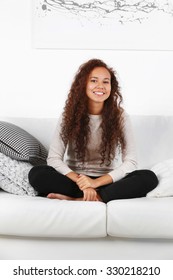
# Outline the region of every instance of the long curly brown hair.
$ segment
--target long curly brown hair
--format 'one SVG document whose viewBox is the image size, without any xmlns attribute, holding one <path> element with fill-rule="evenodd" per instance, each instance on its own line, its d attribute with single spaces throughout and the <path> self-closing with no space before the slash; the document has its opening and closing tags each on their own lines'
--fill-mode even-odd
<svg viewBox="0 0 173 280">
<path fill-rule="evenodd" d="M 106 68 L 109 72 L 111 76 L 111 92 L 109 98 L 104 102 L 104 106 L 102 112 L 102 121 L 101 125 L 102 131 L 102 140 L 100 148 L 101 160 L 101 166 L 104 162 L 106 165 L 110 165 L 111 161 L 114 159 L 117 145 L 120 149 L 124 149 L 126 144 L 124 135 L 123 130 L 123 116 L 122 116 L 124 109 L 120 106 L 123 100 L 115 73 L 113 69 L 108 67 L 102 60 L 96 59 L 92 59 L 87 62 L 81 65 L 78 71 L 75 76 L 68 95 L 64 109 L 62 122 L 61 127 L 61 136 L 63 141 L 66 146 L 69 141 L 72 141 L 74 144 L 75 150 L 77 158 L 84 163 L 87 150 L 87 146 L 90 135 L 90 131 L 89 122 L 90 120 L 88 110 L 88 101 L 86 93 L 86 87 L 89 75 L 92 70 L 97 67 L 102 67 Z"/>
</svg>

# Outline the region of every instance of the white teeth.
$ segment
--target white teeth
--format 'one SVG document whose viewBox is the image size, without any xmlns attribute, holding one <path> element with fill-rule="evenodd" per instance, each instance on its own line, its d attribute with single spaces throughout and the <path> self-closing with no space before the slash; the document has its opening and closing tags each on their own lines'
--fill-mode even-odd
<svg viewBox="0 0 173 280">
<path fill-rule="evenodd" d="M 93 93 L 100 96 L 104 94 L 103 92 L 95 92 Z"/>
</svg>

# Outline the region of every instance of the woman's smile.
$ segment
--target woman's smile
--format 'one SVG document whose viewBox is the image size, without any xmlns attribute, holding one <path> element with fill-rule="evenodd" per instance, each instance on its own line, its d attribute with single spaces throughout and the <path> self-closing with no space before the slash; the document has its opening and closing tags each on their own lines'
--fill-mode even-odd
<svg viewBox="0 0 173 280">
<path fill-rule="evenodd" d="M 96 91 L 93 92 L 93 93 L 98 96 L 103 96 L 104 94 L 104 92 Z"/>
</svg>

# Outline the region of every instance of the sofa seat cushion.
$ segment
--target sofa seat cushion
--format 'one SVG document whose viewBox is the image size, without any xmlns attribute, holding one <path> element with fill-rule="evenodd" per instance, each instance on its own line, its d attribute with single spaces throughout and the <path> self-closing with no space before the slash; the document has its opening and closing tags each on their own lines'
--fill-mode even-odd
<svg viewBox="0 0 173 280">
<path fill-rule="evenodd" d="M 40 197 L 20 196 L 7 193 L 3 191 L 0 191 L 0 235 L 24 236 L 31 237 L 57 237 L 86 238 L 102 237 L 106 236 L 106 205 L 101 202 L 92 202 L 74 201 L 56 200 Z"/>
<path fill-rule="evenodd" d="M 173 238 L 173 201 L 173 197 L 157 198 L 145 198 L 140 198 L 121 200 L 112 201 L 108 203 L 107 208 L 107 227 L 108 235 L 116 237 L 139 238 Z"/>
</svg>

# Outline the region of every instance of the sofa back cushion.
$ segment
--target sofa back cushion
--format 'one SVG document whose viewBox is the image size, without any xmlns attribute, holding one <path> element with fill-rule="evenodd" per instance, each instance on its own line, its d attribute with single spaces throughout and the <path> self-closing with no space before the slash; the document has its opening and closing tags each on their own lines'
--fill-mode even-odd
<svg viewBox="0 0 173 280">
<path fill-rule="evenodd" d="M 168 159 L 173 158 L 173 150 L 172 146 L 173 140 L 173 116 L 136 116 L 132 115 L 131 118 L 134 130 L 134 136 L 135 134 L 137 152 L 138 156 L 139 168 L 150 168 L 154 165 L 158 163 Z"/>
<path fill-rule="evenodd" d="M 155 164 L 167 159 L 173 158 L 173 150 L 172 146 L 173 140 L 173 116 L 156 116 L 132 115 L 131 117 L 136 143 L 137 152 L 138 156 L 139 168 L 151 168 Z M 30 133 L 34 136 L 47 148 L 49 147 L 57 122 L 59 116 L 56 118 L 5 118 L 6 121 L 10 121 L 24 129 Z"/>
</svg>

